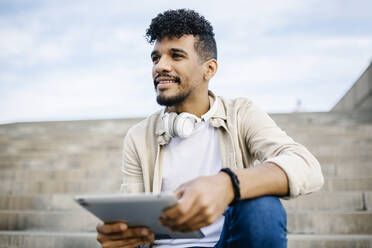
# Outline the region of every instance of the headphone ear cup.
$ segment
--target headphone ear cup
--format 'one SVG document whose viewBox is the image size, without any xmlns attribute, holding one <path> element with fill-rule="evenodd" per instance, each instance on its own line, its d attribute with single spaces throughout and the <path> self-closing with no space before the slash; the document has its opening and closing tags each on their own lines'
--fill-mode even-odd
<svg viewBox="0 0 372 248">
<path fill-rule="evenodd" d="M 175 128 L 174 128 L 177 117 L 178 117 L 176 113 L 172 112 L 173 113 L 169 113 L 168 120 L 168 132 L 171 137 L 176 137 L 177 135 L 175 131 Z"/>
<path fill-rule="evenodd" d="M 192 115 L 188 113 L 180 113 L 176 118 L 174 122 L 173 129 L 174 132 L 176 136 L 178 136 L 182 138 L 185 138 L 191 135 L 193 131 L 194 131 L 196 118 Z"/>
</svg>

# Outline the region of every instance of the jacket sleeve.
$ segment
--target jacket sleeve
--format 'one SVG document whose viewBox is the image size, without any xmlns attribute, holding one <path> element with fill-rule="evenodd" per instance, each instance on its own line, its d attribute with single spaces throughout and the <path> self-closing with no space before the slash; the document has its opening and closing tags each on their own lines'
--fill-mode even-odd
<svg viewBox="0 0 372 248">
<path fill-rule="evenodd" d="M 262 163 L 269 162 L 276 164 L 283 169 L 287 176 L 289 184 L 289 198 L 293 198 L 299 195 L 307 194 L 320 189 L 324 183 L 324 179 L 321 170 L 320 165 L 316 158 L 302 145 L 298 144 L 276 125 L 274 121 L 263 111 L 254 105 L 250 105 L 241 109 L 239 115 L 242 120 L 242 130 L 245 136 L 244 138 L 250 152 L 254 159 L 258 160 Z"/>
<path fill-rule="evenodd" d="M 140 162 L 135 145 L 132 133 L 130 129 L 124 140 L 123 149 L 122 169 L 123 175 L 123 181 L 120 188 L 120 192 L 128 194 L 131 193 L 135 193 L 144 192 L 144 186 L 143 179 L 142 170 Z"/>
</svg>

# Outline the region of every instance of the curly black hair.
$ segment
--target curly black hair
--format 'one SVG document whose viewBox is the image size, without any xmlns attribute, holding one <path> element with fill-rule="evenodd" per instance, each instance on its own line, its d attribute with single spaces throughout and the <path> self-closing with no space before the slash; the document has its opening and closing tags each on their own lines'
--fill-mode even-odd
<svg viewBox="0 0 372 248">
<path fill-rule="evenodd" d="M 194 45 L 195 49 L 199 55 L 199 58 L 204 62 L 210 59 L 217 59 L 217 49 L 214 37 L 213 27 L 211 26 L 210 22 L 193 10 L 185 9 L 179 9 L 175 10 L 168 10 L 159 14 L 154 18 L 153 18 L 149 27 L 146 31 L 146 36 L 149 43 L 151 44 L 155 41 L 161 41 L 165 37 L 174 37 L 179 38 L 184 35 L 190 34 L 197 38 Z"/>
</svg>

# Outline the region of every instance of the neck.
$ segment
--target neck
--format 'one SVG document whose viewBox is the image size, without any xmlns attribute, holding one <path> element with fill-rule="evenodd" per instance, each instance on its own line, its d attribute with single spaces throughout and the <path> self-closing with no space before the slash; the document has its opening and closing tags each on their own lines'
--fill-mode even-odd
<svg viewBox="0 0 372 248">
<path fill-rule="evenodd" d="M 179 104 L 167 107 L 166 110 L 168 112 L 175 112 L 179 114 L 179 113 L 186 112 L 194 115 L 200 118 L 203 115 L 209 110 L 210 106 L 210 102 L 208 94 L 208 91 L 206 91 L 201 94 L 197 95 L 191 95 L 183 102 Z"/>
</svg>

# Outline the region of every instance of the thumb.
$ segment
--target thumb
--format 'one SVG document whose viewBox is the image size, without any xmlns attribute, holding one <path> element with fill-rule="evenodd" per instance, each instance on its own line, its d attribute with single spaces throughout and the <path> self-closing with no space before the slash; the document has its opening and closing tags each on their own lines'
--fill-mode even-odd
<svg viewBox="0 0 372 248">
<path fill-rule="evenodd" d="M 185 185 L 180 185 L 174 192 L 174 193 L 179 201 L 179 199 L 181 199 L 185 192 L 185 187 L 186 189 Z"/>
</svg>

